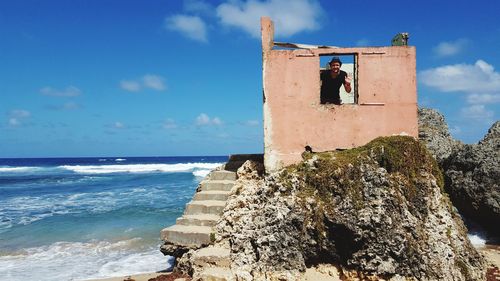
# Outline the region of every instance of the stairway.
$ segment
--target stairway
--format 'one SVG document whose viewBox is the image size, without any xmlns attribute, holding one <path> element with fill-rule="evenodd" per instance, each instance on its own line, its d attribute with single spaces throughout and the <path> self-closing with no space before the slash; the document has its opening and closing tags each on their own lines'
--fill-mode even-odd
<svg viewBox="0 0 500 281">
<path fill-rule="evenodd" d="M 193 248 L 198 248 L 204 245 L 210 244 L 215 239 L 213 227 L 217 222 L 224 208 L 231 189 L 234 185 L 236 178 L 236 173 L 231 171 L 223 170 L 218 170 L 211 173 L 208 177 L 200 183 L 199 191 L 194 195 L 192 200 L 186 206 L 183 216 L 177 219 L 176 224 L 166 228 L 161 231 L 161 239 L 172 244 Z"/>
<path fill-rule="evenodd" d="M 234 276 L 230 268 L 231 264 L 230 255 L 230 251 L 228 247 L 216 246 L 211 246 L 197 250 L 193 255 L 193 267 L 195 270 L 193 276 L 193 280 L 214 281 L 230 281 L 235 280 Z"/>
</svg>

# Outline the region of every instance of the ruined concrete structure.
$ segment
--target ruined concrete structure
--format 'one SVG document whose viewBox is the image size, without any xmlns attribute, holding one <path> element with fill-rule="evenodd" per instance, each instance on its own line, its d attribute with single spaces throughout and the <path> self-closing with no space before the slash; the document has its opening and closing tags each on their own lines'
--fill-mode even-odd
<svg viewBox="0 0 500 281">
<path fill-rule="evenodd" d="M 332 47 L 282 43 L 274 42 L 274 27 L 270 18 L 261 18 L 263 60 L 264 128 L 264 156 L 266 171 L 272 171 L 287 165 L 299 162 L 306 146 L 310 146 L 315 152 L 352 148 L 363 145 L 376 137 L 403 134 L 418 137 L 416 81 L 416 47 L 406 46 L 374 47 Z M 320 56 L 349 55 L 354 57 L 354 73 L 355 103 L 338 105 L 320 103 Z M 289 48 L 275 49 L 276 46 Z"/>
</svg>

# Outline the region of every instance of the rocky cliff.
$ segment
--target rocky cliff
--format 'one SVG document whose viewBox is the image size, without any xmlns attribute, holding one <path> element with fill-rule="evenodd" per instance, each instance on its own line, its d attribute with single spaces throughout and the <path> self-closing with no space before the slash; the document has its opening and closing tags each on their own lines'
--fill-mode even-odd
<svg viewBox="0 0 500 281">
<path fill-rule="evenodd" d="M 454 205 L 459 209 L 461 214 L 480 224 L 491 233 L 496 236 L 500 236 L 500 229 L 498 225 L 500 222 L 500 121 L 497 121 L 489 130 L 487 135 L 477 144 L 469 145 L 465 145 L 458 149 L 454 150 L 448 158 L 443 162 L 443 168 L 445 172 L 446 186 L 447 191 L 450 195 Z"/>
<path fill-rule="evenodd" d="M 463 146 L 463 143 L 454 139 L 449 132 L 448 126 L 443 115 L 436 110 L 425 108 L 419 108 L 418 113 L 419 118 L 418 122 L 419 126 L 419 140 L 424 143 L 429 150 L 435 157 L 439 164 L 441 164 L 455 151 L 459 149 Z"/>
<path fill-rule="evenodd" d="M 497 225 L 500 221 L 500 122 L 498 121 L 492 125 L 484 139 L 477 144 L 464 144 L 453 139 L 448 131 L 448 127 L 443 116 L 437 110 L 425 109 L 419 109 L 419 137 L 440 164 L 444 172 L 445 180 L 445 188 L 450 196 L 453 203 L 467 219 L 479 224 L 489 232 L 491 236 L 500 236 L 500 231 Z"/>
<path fill-rule="evenodd" d="M 454 212 L 450 201 L 443 191 L 443 178 L 437 163 L 422 144 L 409 137 L 390 137 L 377 139 L 362 147 L 345 151 L 304 155 L 304 161 L 263 178 L 246 164 L 242 169 L 248 169 L 240 175 L 217 226 L 216 243 L 230 248 L 230 271 L 234 279 L 243 280 L 302 280 L 305 268 L 321 264 L 336 264 L 345 277 L 352 273 L 359 277 L 374 276 L 378 278 L 405 278 L 423 280 L 483 280 L 485 275 L 484 261 L 471 245 L 466 235 L 466 230 L 458 214 Z M 196 254 L 189 253 L 180 261 L 179 268 L 196 271 L 190 258 Z"/>
</svg>

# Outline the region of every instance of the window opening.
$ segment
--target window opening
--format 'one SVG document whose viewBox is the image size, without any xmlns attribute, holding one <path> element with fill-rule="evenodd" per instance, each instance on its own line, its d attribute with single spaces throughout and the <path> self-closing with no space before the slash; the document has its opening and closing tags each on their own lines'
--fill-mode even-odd
<svg viewBox="0 0 500 281">
<path fill-rule="evenodd" d="M 321 84 L 320 99 L 321 104 L 357 104 L 357 56 L 353 54 L 346 55 L 328 54 L 326 55 L 320 55 L 320 70 L 319 72 Z M 339 59 L 341 63 L 340 70 L 337 76 L 331 74 L 332 71 L 330 62 L 338 63 Z M 350 82 L 350 92 L 347 92 L 348 88 Z M 344 79 L 346 73 L 348 78 L 349 79 Z"/>
</svg>

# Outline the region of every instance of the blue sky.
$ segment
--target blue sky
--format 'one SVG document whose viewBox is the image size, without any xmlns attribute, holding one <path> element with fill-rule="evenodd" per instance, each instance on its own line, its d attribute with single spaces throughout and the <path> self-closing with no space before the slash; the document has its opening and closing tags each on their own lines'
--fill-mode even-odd
<svg viewBox="0 0 500 281">
<path fill-rule="evenodd" d="M 0 157 L 142 156 L 225 155 L 233 153 L 261 153 L 263 149 L 262 106 L 262 72 L 259 17 L 268 15 L 275 21 L 276 41 L 341 46 L 387 46 L 397 32 L 410 32 L 410 44 L 417 47 L 418 98 L 420 106 L 435 108 L 444 114 L 454 137 L 468 143 L 478 142 L 500 114 L 500 1 L 492 0 L 462 1 L 400 1 L 230 0 L 141 0 L 1 0 L 0 5 Z"/>
</svg>

